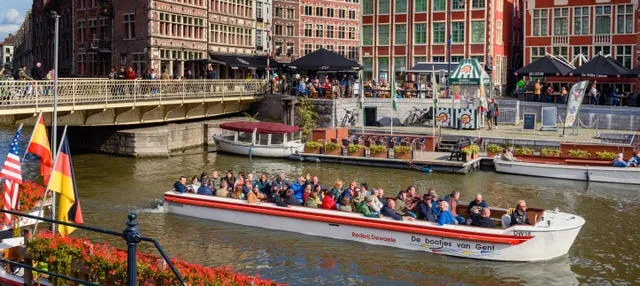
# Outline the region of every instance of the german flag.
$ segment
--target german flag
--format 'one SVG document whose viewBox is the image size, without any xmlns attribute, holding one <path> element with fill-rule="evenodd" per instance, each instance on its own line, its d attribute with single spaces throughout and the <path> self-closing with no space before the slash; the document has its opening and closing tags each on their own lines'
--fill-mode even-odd
<svg viewBox="0 0 640 286">
<path fill-rule="evenodd" d="M 71 222 L 78 224 L 82 224 L 83 220 L 73 168 L 67 137 L 63 136 L 61 141 L 61 145 L 57 155 L 49 183 L 49 189 L 60 194 L 58 212 L 58 221 Z M 75 230 L 75 227 L 66 226 L 62 225 L 58 225 L 58 230 L 63 236 L 68 235 Z"/>
<path fill-rule="evenodd" d="M 44 178 L 44 185 L 48 184 L 51 172 L 52 162 L 52 153 L 50 147 L 50 143 L 47 135 L 45 123 L 42 113 L 40 113 L 37 121 L 33 131 L 31 139 L 27 148 L 27 153 L 32 153 L 40 158 L 40 170 L 41 174 Z"/>
</svg>

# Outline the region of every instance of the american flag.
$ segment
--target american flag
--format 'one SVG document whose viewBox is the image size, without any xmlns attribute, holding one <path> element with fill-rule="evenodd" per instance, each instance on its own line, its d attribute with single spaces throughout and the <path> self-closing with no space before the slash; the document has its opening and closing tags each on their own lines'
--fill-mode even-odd
<svg viewBox="0 0 640 286">
<path fill-rule="evenodd" d="M 12 210 L 17 206 L 19 186 L 22 182 L 21 165 L 18 148 L 18 141 L 21 134 L 21 127 L 16 132 L 14 137 L 8 154 L 1 171 L 0 172 L 0 178 L 5 179 L 3 186 L 4 193 L 3 206 L 3 210 Z M 4 216 L 4 223 L 7 224 L 11 222 L 11 214 L 5 213 Z"/>
</svg>

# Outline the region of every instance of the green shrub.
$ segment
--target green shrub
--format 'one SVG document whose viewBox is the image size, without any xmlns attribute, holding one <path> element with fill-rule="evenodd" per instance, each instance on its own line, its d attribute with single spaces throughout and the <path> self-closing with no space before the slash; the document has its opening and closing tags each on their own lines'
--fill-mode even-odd
<svg viewBox="0 0 640 286">
<path fill-rule="evenodd" d="M 307 141 L 305 144 L 305 148 L 309 150 L 316 150 L 322 147 L 323 145 L 321 143 L 314 141 Z"/>
<path fill-rule="evenodd" d="M 387 147 L 383 145 L 376 145 L 374 144 L 369 147 L 371 154 L 377 154 L 386 153 L 387 151 Z"/>
<path fill-rule="evenodd" d="M 569 157 L 580 158 L 587 158 L 591 157 L 591 153 L 587 152 L 589 151 L 581 150 L 569 150 L 567 154 L 568 154 Z"/>
<path fill-rule="evenodd" d="M 394 147 L 394 154 L 403 154 L 408 153 L 412 151 L 412 148 L 408 146 L 398 146 Z"/>
<path fill-rule="evenodd" d="M 596 152 L 596 154 L 599 159 L 606 160 L 612 160 L 616 158 L 617 156 L 617 154 L 612 152 Z"/>
<path fill-rule="evenodd" d="M 490 144 L 487 148 L 488 151 L 494 153 L 502 153 L 504 150 L 504 148 L 496 144 Z"/>
<path fill-rule="evenodd" d="M 519 148 L 515 148 L 515 154 L 518 155 L 532 155 L 534 151 L 533 149 L 525 147 L 517 147 Z"/>
<path fill-rule="evenodd" d="M 336 143 L 330 142 L 325 144 L 325 150 L 328 151 L 333 151 L 337 149 L 339 145 Z"/>
<path fill-rule="evenodd" d="M 363 146 L 358 144 L 349 144 L 348 147 L 348 152 L 351 153 L 359 152 L 360 150 Z"/>
<path fill-rule="evenodd" d="M 461 152 L 468 155 L 472 155 L 473 154 L 473 150 L 471 148 L 467 147 L 466 147 L 462 149 Z"/>
<path fill-rule="evenodd" d="M 556 148 L 552 148 L 548 147 L 549 148 L 542 148 L 540 153 L 541 153 L 542 156 L 553 157 L 559 157 L 561 152 L 560 153 L 560 149 Z"/>
<path fill-rule="evenodd" d="M 480 147 L 476 144 L 472 144 L 467 148 L 472 150 L 472 154 L 478 154 L 480 151 Z"/>
</svg>

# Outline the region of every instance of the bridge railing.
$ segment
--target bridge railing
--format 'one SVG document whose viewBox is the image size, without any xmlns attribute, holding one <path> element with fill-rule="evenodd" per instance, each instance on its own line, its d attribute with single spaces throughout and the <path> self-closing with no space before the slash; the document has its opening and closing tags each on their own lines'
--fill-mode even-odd
<svg viewBox="0 0 640 286">
<path fill-rule="evenodd" d="M 214 97 L 237 96 L 261 94 L 267 91 L 267 83 L 263 80 L 120 80 L 98 79 L 59 79 L 58 84 L 58 105 L 75 105 L 105 103 L 125 103 L 143 101 L 149 101 L 205 99 Z M 51 106 L 53 102 L 53 93 L 54 88 L 53 81 L 0 81 L 0 109 L 6 108 Z"/>
</svg>

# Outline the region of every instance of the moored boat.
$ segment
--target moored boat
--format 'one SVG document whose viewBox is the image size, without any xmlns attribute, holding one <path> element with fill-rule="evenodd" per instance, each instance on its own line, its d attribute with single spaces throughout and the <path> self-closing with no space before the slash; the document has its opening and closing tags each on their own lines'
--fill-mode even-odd
<svg viewBox="0 0 640 286">
<path fill-rule="evenodd" d="M 309 235 L 341 239 L 446 255 L 470 258 L 501 261 L 533 261 L 553 259 L 567 253 L 585 222 L 581 217 L 563 212 L 527 209 L 531 221 L 536 221 L 535 225 L 517 225 L 506 228 L 484 228 L 462 225 L 440 225 L 425 221 L 396 221 L 389 218 L 368 218 L 358 213 L 344 212 L 295 206 L 281 207 L 271 203 L 250 204 L 243 200 L 168 191 L 164 195 L 165 206 L 168 212 L 188 216 L 256 227 L 294 232 Z M 506 210 L 495 209 L 491 217 L 500 217 L 505 214 Z"/>
<path fill-rule="evenodd" d="M 214 136 L 217 149 L 226 152 L 242 155 L 247 155 L 265 157 L 276 157 L 285 158 L 291 155 L 304 151 L 304 145 L 300 139 L 300 128 L 296 126 L 292 126 L 279 123 L 240 121 L 220 124 L 220 128 L 224 130 L 223 133 Z"/>
<path fill-rule="evenodd" d="M 625 168 L 601 166 L 587 166 L 554 164 L 548 164 L 517 161 L 508 161 L 502 160 L 498 155 L 494 159 L 494 164 L 496 172 L 529 176 L 544 177 L 560 179 L 577 180 L 593 182 L 615 183 L 628 184 L 640 184 L 640 168 L 636 167 L 629 167 Z"/>
</svg>

